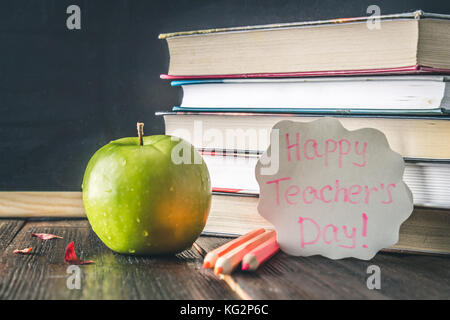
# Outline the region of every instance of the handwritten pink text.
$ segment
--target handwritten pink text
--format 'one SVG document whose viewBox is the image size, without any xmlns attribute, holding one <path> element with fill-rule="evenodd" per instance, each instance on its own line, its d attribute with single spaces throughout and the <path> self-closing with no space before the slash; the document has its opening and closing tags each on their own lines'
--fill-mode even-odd
<svg viewBox="0 0 450 320">
<path fill-rule="evenodd" d="M 327 245 L 336 245 L 342 248 L 351 249 L 355 249 L 357 245 L 357 238 L 358 234 L 356 226 L 351 228 L 345 225 L 339 227 L 333 224 L 328 224 L 324 226 L 320 226 L 319 223 L 310 217 L 299 217 L 298 222 L 300 226 L 300 247 L 303 248 L 321 242 L 325 243 Z M 362 213 L 362 224 L 360 236 L 362 241 L 367 237 L 367 228 L 368 218 L 366 213 Z M 367 245 L 363 243 L 362 247 L 367 249 Z M 305 230 L 310 230 L 307 237 Z"/>
</svg>

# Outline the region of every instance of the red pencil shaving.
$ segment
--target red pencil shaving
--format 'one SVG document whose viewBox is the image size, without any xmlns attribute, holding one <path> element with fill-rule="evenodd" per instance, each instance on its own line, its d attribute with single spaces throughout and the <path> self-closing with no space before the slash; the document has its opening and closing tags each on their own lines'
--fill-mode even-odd
<svg viewBox="0 0 450 320">
<path fill-rule="evenodd" d="M 18 253 L 22 254 L 26 254 L 30 252 L 32 249 L 32 247 L 28 247 L 30 248 L 26 248 L 21 250 L 17 249 L 13 251 L 14 254 L 18 254 Z"/>
<path fill-rule="evenodd" d="M 75 252 L 74 246 L 74 242 L 70 242 L 66 248 L 65 254 L 65 258 L 64 259 L 66 263 L 81 265 L 94 263 L 95 262 L 91 260 L 85 261 L 80 260 L 77 256 Z"/>
<path fill-rule="evenodd" d="M 63 237 L 51 234 L 43 233 L 33 233 L 32 232 L 31 237 L 36 237 L 42 240 L 60 239 L 64 238 Z"/>
</svg>

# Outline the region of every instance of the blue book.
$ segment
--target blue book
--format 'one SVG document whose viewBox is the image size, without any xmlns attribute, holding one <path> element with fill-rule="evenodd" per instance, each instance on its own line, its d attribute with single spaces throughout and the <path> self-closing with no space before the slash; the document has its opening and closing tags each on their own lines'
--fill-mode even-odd
<svg viewBox="0 0 450 320">
<path fill-rule="evenodd" d="M 173 108 L 174 111 L 219 112 L 309 113 L 330 114 L 383 114 L 438 115 L 450 112 L 450 95 L 449 76 L 422 75 L 420 76 L 382 76 L 360 77 L 306 78 L 261 79 L 213 79 L 172 81 L 171 85 L 183 88 L 183 98 L 181 104 Z"/>
</svg>

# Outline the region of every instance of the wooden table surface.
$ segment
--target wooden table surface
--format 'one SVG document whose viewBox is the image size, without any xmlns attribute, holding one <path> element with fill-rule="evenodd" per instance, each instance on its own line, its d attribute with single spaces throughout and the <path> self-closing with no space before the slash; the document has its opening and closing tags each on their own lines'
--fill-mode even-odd
<svg viewBox="0 0 450 320">
<path fill-rule="evenodd" d="M 355 259 L 331 260 L 318 256 L 305 258 L 289 256 L 280 252 L 255 272 L 236 271 L 230 276 L 218 277 L 210 270 L 202 269 L 202 259 L 206 252 L 230 239 L 201 236 L 192 248 L 174 256 L 140 257 L 116 254 L 106 248 L 93 232 L 86 219 L 51 220 L 0 219 L 0 299 L 215 299 L 450 299 L 450 258 L 443 256 L 414 255 L 382 252 L 370 261 L 360 261 Z M 95 260 L 95 264 L 81 266 L 81 289 L 68 289 L 67 284 L 68 277 L 72 275 L 66 272 L 69 265 L 64 262 L 64 249 L 70 241 L 75 241 L 75 249 L 81 259 Z M 367 268 L 371 265 L 378 265 L 381 271 L 381 290 L 368 290 L 366 283 L 368 277 Z M 29 236 L 37 232 L 58 234 L 64 238 L 45 241 Z M 26 255 L 14 254 L 12 250 L 33 247 L 32 253 Z"/>
</svg>

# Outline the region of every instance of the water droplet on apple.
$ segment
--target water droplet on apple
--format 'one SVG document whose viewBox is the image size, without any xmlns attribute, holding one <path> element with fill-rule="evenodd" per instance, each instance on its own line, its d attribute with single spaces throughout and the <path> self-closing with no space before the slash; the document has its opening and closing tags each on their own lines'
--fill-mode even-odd
<svg viewBox="0 0 450 320">
<path fill-rule="evenodd" d="M 125 159 L 121 161 L 123 162 L 121 163 L 123 167 L 124 166 L 125 166 L 127 162 Z"/>
<path fill-rule="evenodd" d="M 174 187 L 172 185 L 169 190 L 172 192 L 174 189 Z"/>
<path fill-rule="evenodd" d="M 129 249 L 129 251 L 128 249 L 129 253 L 135 253 L 135 249 Z"/>
<path fill-rule="evenodd" d="M 140 223 L 142 221 L 138 218 L 136 219 L 137 223 Z"/>
<path fill-rule="evenodd" d="M 144 237 L 148 237 L 149 234 L 147 230 L 144 230 L 143 233 Z"/>
</svg>

